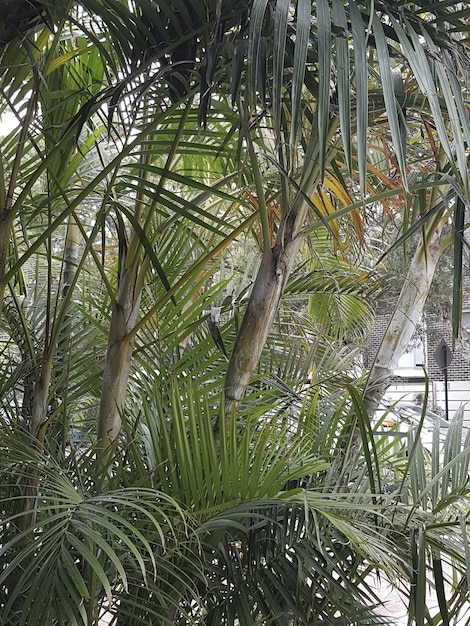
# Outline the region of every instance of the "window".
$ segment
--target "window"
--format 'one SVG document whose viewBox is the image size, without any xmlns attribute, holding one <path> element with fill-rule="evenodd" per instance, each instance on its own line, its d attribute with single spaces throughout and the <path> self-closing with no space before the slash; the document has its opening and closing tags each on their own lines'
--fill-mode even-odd
<svg viewBox="0 0 470 626">
<path fill-rule="evenodd" d="M 418 326 L 419 330 L 415 334 L 410 343 L 408 349 L 399 360 L 397 367 L 394 371 L 394 374 L 403 377 L 423 377 L 423 367 L 426 367 L 426 325 L 423 317 L 420 321 Z"/>
<path fill-rule="evenodd" d="M 470 309 L 468 309 L 462 311 L 462 327 L 465 331 L 470 332 Z"/>
</svg>

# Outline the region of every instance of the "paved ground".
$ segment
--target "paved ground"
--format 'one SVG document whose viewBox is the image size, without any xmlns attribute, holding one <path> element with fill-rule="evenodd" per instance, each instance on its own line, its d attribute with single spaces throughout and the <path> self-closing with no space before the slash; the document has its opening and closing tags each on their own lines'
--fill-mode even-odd
<svg viewBox="0 0 470 626">
<path fill-rule="evenodd" d="M 406 598 L 401 595 L 399 590 L 382 581 L 377 582 L 375 581 L 370 584 L 376 590 L 377 594 L 383 602 L 383 607 L 380 611 L 381 615 L 390 616 L 390 626 L 407 626 L 408 622 Z M 427 606 L 433 615 L 438 612 L 438 606 L 437 599 L 434 590 L 426 588 L 427 600 Z M 451 622 L 451 626 L 470 626 L 470 600 L 467 609 L 458 619 Z"/>
</svg>

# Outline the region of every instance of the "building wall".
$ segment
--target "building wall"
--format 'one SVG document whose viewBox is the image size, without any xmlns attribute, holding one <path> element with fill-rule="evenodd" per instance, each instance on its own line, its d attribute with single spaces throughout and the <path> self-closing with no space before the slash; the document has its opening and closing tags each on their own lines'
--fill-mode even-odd
<svg viewBox="0 0 470 626">
<path fill-rule="evenodd" d="M 452 351 L 452 331 L 450 326 L 439 319 L 437 315 L 427 314 L 427 371 L 430 378 L 436 381 L 444 381 L 444 375 L 439 368 L 434 354 L 443 338 L 453 353 L 453 358 L 448 370 L 448 381 L 470 381 L 470 362 L 464 358 L 462 351 L 458 345 Z M 470 386 L 468 400 L 470 401 Z"/>
<path fill-rule="evenodd" d="M 414 356 L 415 363 L 413 367 L 406 367 L 395 370 L 390 386 L 387 391 L 385 398 L 391 401 L 403 400 L 409 402 L 415 402 L 424 396 L 426 373 L 428 377 L 429 391 L 428 406 L 445 416 L 445 395 L 444 374 L 439 368 L 435 356 L 436 351 L 443 338 L 453 353 L 453 357 L 448 369 L 448 406 L 450 418 L 462 405 L 464 409 L 466 426 L 470 427 L 470 362 L 465 358 L 459 346 L 452 350 L 452 333 L 450 325 L 444 321 L 436 314 L 428 314 L 426 318 L 426 330 L 424 342 L 424 351 L 416 350 Z M 372 363 L 388 324 L 389 317 L 384 315 L 378 315 L 375 324 L 365 351 L 364 360 L 366 367 L 371 367 Z"/>
</svg>

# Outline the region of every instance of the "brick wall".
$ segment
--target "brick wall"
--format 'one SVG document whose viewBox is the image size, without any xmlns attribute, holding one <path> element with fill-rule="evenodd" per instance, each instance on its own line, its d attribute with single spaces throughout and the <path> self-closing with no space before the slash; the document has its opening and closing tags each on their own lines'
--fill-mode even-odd
<svg viewBox="0 0 470 626">
<path fill-rule="evenodd" d="M 429 377 L 433 380 L 440 381 L 444 381 L 444 376 L 439 368 L 434 355 L 443 338 L 452 351 L 452 334 L 451 330 L 447 324 L 439 319 L 437 315 L 433 314 L 426 315 L 425 363 L 425 367 Z M 381 342 L 389 321 L 389 316 L 381 315 L 377 315 L 374 327 L 365 348 L 364 360 L 365 366 L 369 368 L 372 364 Z M 461 349 L 458 344 L 453 352 L 453 358 L 448 370 L 448 380 L 453 380 L 457 381 L 470 380 L 470 362 L 464 358 Z"/>
<path fill-rule="evenodd" d="M 452 348 L 452 331 L 450 325 L 445 323 L 435 314 L 427 314 L 427 369 L 429 377 L 433 380 L 440 381 L 444 381 L 444 376 L 438 367 L 434 354 L 443 338 L 453 353 L 453 358 L 451 363 L 448 368 L 448 381 L 461 381 L 470 380 L 470 362 L 464 358 L 461 347 L 457 344 L 454 351 Z"/>
</svg>

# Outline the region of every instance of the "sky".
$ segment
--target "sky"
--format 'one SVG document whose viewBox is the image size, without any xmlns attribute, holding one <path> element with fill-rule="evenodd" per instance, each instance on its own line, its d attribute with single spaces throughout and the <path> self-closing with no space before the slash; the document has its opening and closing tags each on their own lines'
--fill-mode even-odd
<svg viewBox="0 0 470 626">
<path fill-rule="evenodd" d="M 0 116 L 0 136 L 3 136 L 9 133 L 18 123 L 15 117 L 11 113 L 5 112 Z"/>
</svg>

